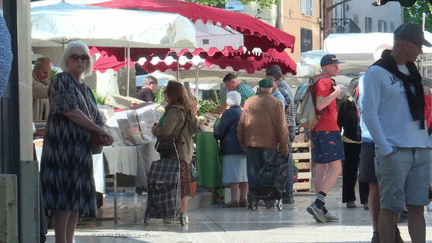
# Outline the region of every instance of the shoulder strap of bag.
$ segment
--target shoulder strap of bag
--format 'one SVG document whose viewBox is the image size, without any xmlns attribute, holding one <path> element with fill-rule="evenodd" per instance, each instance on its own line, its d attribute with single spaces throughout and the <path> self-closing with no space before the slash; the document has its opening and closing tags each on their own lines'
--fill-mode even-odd
<svg viewBox="0 0 432 243">
<path fill-rule="evenodd" d="M 316 75 L 312 80 L 311 79 L 312 83 L 310 88 L 311 90 L 313 102 L 315 108 L 316 110 L 316 98 L 314 92 L 315 86 L 318 82 L 319 81 L 326 76 L 323 74 L 318 74 L 320 75 Z M 322 116 L 326 107 L 325 108 L 321 110 L 321 111 L 318 115 L 318 116 Z"/>
</svg>

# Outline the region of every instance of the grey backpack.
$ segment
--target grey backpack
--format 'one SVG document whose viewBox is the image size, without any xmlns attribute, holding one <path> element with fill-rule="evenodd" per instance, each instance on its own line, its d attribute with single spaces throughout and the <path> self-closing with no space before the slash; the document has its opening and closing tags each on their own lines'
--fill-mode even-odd
<svg viewBox="0 0 432 243">
<path fill-rule="evenodd" d="M 324 111 L 324 109 L 317 115 L 316 108 L 316 103 L 315 98 L 313 94 L 315 84 L 322 78 L 326 75 L 320 74 L 310 78 L 308 83 L 306 83 L 299 87 L 296 92 L 294 101 L 296 114 L 296 123 L 302 127 L 309 130 L 315 128 L 319 121 Z"/>
</svg>

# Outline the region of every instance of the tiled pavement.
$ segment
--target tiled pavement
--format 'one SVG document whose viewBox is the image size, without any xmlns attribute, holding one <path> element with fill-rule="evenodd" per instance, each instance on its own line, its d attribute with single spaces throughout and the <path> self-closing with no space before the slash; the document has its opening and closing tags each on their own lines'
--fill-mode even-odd
<svg viewBox="0 0 432 243">
<path fill-rule="evenodd" d="M 75 243 L 83 243 L 116 242 L 120 243 L 147 242 L 294 242 L 370 242 L 372 235 L 372 229 L 368 212 L 361 207 L 349 209 L 341 201 L 341 184 L 339 180 L 327 198 L 326 203 L 328 209 L 340 218 L 340 222 L 324 223 L 316 223 L 311 215 L 307 213 L 306 208 L 314 199 L 311 193 L 295 193 L 295 204 L 285 205 L 282 211 L 260 207 L 256 212 L 249 209 L 241 209 L 221 208 L 216 205 L 193 210 L 188 213 L 190 224 L 183 227 L 179 224 L 169 225 L 164 223 L 159 219 L 150 219 L 149 225 L 143 226 L 143 214 L 145 207 L 145 196 L 139 196 L 139 203 L 138 222 L 134 223 L 133 197 L 123 196 L 119 198 L 119 225 L 114 225 L 113 220 L 81 221 L 76 232 Z M 112 217 L 112 196 L 108 196 L 100 213 L 106 218 Z M 427 226 L 427 242 L 432 242 L 432 212 L 425 211 Z M 406 242 L 410 242 L 406 223 L 400 223 L 401 236 Z M 53 230 L 48 230 L 47 243 L 55 242 Z"/>
</svg>

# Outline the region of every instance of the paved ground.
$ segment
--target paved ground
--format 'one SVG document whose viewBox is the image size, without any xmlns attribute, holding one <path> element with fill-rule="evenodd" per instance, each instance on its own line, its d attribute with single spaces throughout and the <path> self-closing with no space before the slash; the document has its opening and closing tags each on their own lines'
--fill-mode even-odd
<svg viewBox="0 0 432 243">
<path fill-rule="evenodd" d="M 296 193 L 295 203 L 291 205 L 285 205 L 283 210 L 260 208 L 256 211 L 245 209 L 236 209 L 220 208 L 216 205 L 191 211 L 189 215 L 190 224 L 186 226 L 165 224 L 159 219 L 150 219 L 149 225 L 143 226 L 143 214 L 145 207 L 145 196 L 139 196 L 140 205 L 138 215 L 139 222 L 134 223 L 133 197 L 120 196 L 119 225 L 115 226 L 112 220 L 81 221 L 76 232 L 75 243 L 85 243 L 114 242 L 118 243 L 159 242 L 300 242 L 370 242 L 372 231 L 369 214 L 361 205 L 354 209 L 348 209 L 341 201 L 341 185 L 339 180 L 335 187 L 330 193 L 326 202 L 328 209 L 340 218 L 340 222 L 326 223 L 316 223 L 312 216 L 307 213 L 306 208 L 315 198 L 308 193 Z M 107 197 L 101 212 L 106 219 L 112 217 L 112 197 Z M 427 226 L 427 242 L 432 242 L 432 212 L 425 211 Z M 400 228 L 403 240 L 410 242 L 406 223 L 400 223 Z M 47 242 L 54 243 L 54 232 L 49 230 Z"/>
</svg>

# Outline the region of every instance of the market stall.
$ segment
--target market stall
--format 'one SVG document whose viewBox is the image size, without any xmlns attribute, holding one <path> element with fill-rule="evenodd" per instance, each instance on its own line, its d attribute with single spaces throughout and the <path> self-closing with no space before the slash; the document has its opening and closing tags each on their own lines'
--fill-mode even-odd
<svg viewBox="0 0 432 243">
<path fill-rule="evenodd" d="M 221 159 L 219 155 L 219 145 L 217 141 L 214 137 L 213 132 L 198 132 L 196 136 L 196 141 L 197 151 L 196 156 L 197 166 L 197 170 L 199 175 L 198 186 L 202 186 L 212 188 L 220 187 L 222 182 L 222 174 Z"/>
</svg>

